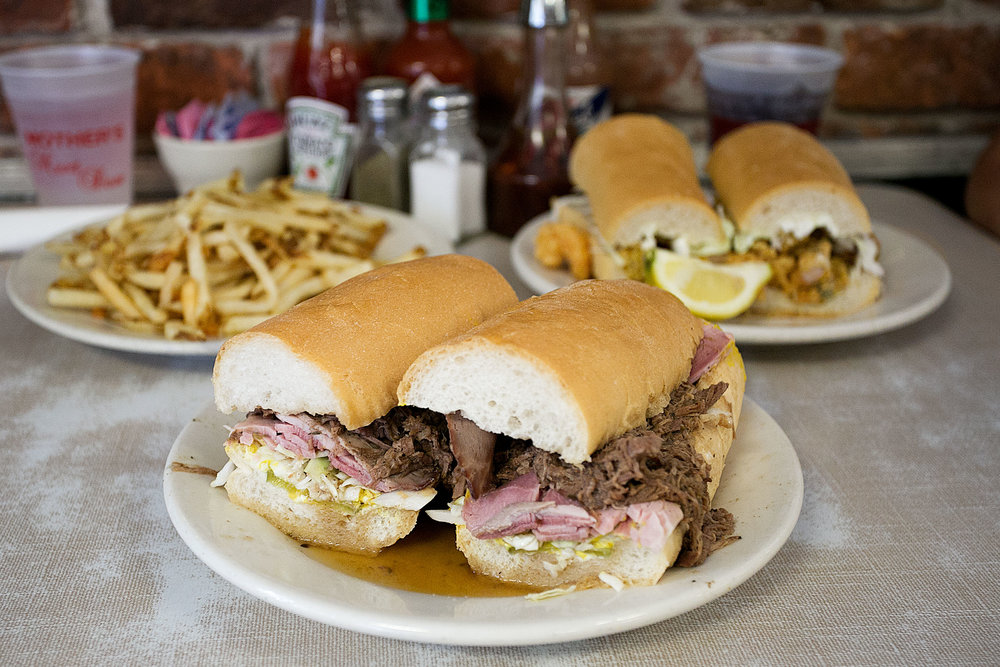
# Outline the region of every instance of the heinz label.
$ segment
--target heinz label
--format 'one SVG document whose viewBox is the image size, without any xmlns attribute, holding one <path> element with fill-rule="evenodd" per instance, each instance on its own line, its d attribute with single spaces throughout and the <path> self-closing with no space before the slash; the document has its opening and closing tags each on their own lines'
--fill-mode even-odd
<svg viewBox="0 0 1000 667">
<path fill-rule="evenodd" d="M 357 128 L 349 122 L 349 111 L 342 106 L 314 98 L 302 97 L 292 97 L 286 104 L 286 119 L 288 130 L 289 164 L 294 186 L 298 189 L 321 192 L 340 199 L 344 196 L 353 161 Z"/>
</svg>

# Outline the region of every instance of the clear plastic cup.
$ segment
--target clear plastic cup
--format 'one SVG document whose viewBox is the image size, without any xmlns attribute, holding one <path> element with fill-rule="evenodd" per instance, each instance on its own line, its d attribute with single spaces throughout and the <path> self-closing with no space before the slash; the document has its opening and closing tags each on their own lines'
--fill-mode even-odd
<svg viewBox="0 0 1000 667">
<path fill-rule="evenodd" d="M 0 57 L 0 75 L 7 104 L 13 116 L 24 155 L 29 165 L 39 204 L 50 205 L 129 203 L 132 199 L 136 68 L 141 53 L 130 49 L 93 45 L 73 45 L 17 51 Z"/>
<path fill-rule="evenodd" d="M 815 134 L 818 129 L 821 114 L 844 58 L 835 51 L 817 46 L 772 42 L 730 42 L 703 47 L 698 53 L 706 90 L 712 142 L 729 131 L 747 123 L 765 120 L 776 120 L 789 122 Z"/>
</svg>

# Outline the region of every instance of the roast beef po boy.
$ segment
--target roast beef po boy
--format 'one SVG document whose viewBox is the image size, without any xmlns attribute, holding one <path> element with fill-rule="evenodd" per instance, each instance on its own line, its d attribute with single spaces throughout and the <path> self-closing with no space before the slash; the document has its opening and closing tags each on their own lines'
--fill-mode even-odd
<svg viewBox="0 0 1000 667">
<path fill-rule="evenodd" d="M 454 467 L 443 417 L 397 406 L 395 390 L 406 369 L 421 352 L 518 303 L 514 291 L 501 275 L 487 263 L 465 256 L 448 255 L 385 266 L 351 279 L 225 342 L 217 357 L 213 377 L 216 405 L 221 412 L 250 411 L 232 430 L 225 447 L 230 460 L 217 477 L 216 485 L 224 485 L 231 501 L 257 513 L 297 540 L 347 551 L 374 553 L 411 532 L 421 508 L 435 495 L 435 486 Z"/>
<path fill-rule="evenodd" d="M 423 353 L 407 371 L 399 387 L 399 403 L 426 408 L 448 416 L 451 444 L 462 481 L 448 510 L 428 512 L 435 518 L 457 524 L 457 543 L 474 571 L 503 580 L 541 586 L 647 585 L 655 583 L 671 564 L 695 565 L 732 538 L 733 518 L 727 511 L 710 508 L 740 416 L 745 379 L 741 357 L 729 335 L 693 316 L 674 296 L 660 289 L 631 280 L 585 281 L 528 300 L 466 333 Z"/>
</svg>

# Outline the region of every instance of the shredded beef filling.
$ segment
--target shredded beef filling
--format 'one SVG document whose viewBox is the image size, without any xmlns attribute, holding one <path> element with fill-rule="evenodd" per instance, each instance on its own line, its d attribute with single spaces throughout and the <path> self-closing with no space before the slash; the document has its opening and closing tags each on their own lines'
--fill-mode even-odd
<svg viewBox="0 0 1000 667">
<path fill-rule="evenodd" d="M 379 443 L 384 449 L 375 456 L 366 457 L 361 462 L 375 479 L 424 476 L 433 478 L 432 485 L 448 477 L 455 463 L 448 444 L 448 429 L 444 416 L 424 409 L 403 406 L 394 408 L 386 415 L 354 432 L 373 443 Z"/>
<path fill-rule="evenodd" d="M 434 485 L 449 478 L 454 467 L 454 460 L 448 444 L 448 429 L 444 416 L 428 410 L 411 407 L 395 407 L 386 415 L 354 431 L 348 431 L 334 415 L 314 415 L 315 419 L 323 424 L 333 435 L 341 437 L 343 446 L 371 476 L 376 483 L 383 480 L 391 480 L 400 488 L 416 490 Z M 274 417 L 274 411 L 258 408 L 255 412 L 264 417 Z"/>
<path fill-rule="evenodd" d="M 689 383 L 683 383 L 673 392 L 670 402 L 663 412 L 649 419 L 645 426 L 624 433 L 599 449 L 589 462 L 580 467 L 567 464 L 554 454 L 542 451 L 522 440 L 512 441 L 505 447 L 498 447 L 495 463 L 497 483 L 503 484 L 529 472 L 536 473 L 543 489 L 551 488 L 594 511 L 655 500 L 664 500 L 677 503 L 683 511 L 687 528 L 677 565 L 693 566 L 701 563 L 714 551 L 736 540 L 732 515 L 724 509 L 712 509 L 708 491 L 710 467 L 690 444 L 690 435 L 701 423 L 702 417 L 722 396 L 728 385 L 722 382 L 698 391 Z"/>
</svg>

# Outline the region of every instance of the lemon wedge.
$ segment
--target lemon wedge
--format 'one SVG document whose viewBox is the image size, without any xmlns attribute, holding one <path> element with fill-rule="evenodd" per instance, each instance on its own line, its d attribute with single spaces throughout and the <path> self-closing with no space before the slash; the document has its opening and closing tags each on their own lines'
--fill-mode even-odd
<svg viewBox="0 0 1000 667">
<path fill-rule="evenodd" d="M 649 282 L 674 294 L 696 315 L 707 319 L 720 320 L 731 318 L 747 310 L 773 275 L 769 264 L 765 262 L 745 262 L 726 264 L 719 264 L 657 248 L 654 252 L 648 275 Z"/>
</svg>

